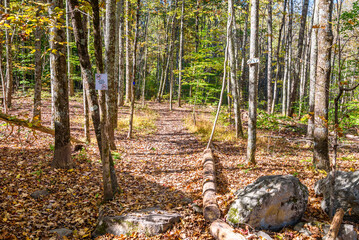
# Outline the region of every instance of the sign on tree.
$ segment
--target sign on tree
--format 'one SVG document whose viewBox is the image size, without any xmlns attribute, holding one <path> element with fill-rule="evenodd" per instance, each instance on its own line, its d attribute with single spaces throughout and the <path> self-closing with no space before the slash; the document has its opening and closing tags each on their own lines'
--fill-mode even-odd
<svg viewBox="0 0 359 240">
<path fill-rule="evenodd" d="M 95 75 L 96 83 L 96 90 L 108 90 L 108 83 L 107 74 L 97 74 Z"/>
</svg>

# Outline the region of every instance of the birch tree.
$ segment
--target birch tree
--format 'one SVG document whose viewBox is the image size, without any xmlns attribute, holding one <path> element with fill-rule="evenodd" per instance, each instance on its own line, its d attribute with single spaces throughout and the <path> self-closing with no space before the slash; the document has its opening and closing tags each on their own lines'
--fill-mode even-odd
<svg viewBox="0 0 359 240">
<path fill-rule="evenodd" d="M 247 157 L 247 164 L 255 164 L 256 139 L 256 131 L 257 109 L 257 100 L 258 70 L 258 63 L 249 64 L 249 92 L 248 90 L 249 97 L 248 101 L 249 106 L 248 131 Z M 254 60 L 258 58 L 258 37 L 259 15 L 259 0 L 251 0 L 251 12 L 250 19 L 251 23 L 250 38 L 250 50 L 249 61 Z"/>
<path fill-rule="evenodd" d="M 333 38 L 332 29 L 331 18 L 333 3 L 331 0 L 319 0 L 318 4 L 319 10 L 318 46 L 318 54 L 316 86 L 314 114 L 315 127 L 314 128 L 314 149 L 313 162 L 316 168 L 329 170 L 330 164 L 329 159 L 328 126 L 328 115 L 329 93 L 329 89 L 331 66 L 331 51 Z"/>
</svg>

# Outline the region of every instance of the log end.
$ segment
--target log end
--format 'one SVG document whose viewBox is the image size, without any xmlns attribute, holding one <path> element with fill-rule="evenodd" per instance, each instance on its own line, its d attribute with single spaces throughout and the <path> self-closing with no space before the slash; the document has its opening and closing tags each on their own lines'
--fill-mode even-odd
<svg viewBox="0 0 359 240">
<path fill-rule="evenodd" d="M 221 214 L 217 204 L 209 204 L 203 208 L 203 214 L 206 221 L 212 222 L 220 218 L 221 216 Z"/>
</svg>

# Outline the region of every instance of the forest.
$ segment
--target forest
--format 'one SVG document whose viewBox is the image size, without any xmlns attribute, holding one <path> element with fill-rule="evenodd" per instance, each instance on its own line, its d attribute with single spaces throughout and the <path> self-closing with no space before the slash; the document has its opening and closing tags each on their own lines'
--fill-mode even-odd
<svg viewBox="0 0 359 240">
<path fill-rule="evenodd" d="M 298 239 L 357 240 L 359 230 L 359 0 L 115 0 L 0 0 L 0 239 L 181 239 L 185 240 L 200 239 L 235 240 L 258 239 Z"/>
</svg>

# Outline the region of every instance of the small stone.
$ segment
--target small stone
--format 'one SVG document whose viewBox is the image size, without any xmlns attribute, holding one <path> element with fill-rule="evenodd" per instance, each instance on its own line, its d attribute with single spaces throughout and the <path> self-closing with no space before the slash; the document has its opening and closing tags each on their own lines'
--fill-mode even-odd
<svg viewBox="0 0 359 240">
<path fill-rule="evenodd" d="M 338 235 L 339 240 L 356 240 L 358 239 L 358 235 L 353 225 L 347 224 L 343 224 L 340 229 Z"/>
<path fill-rule="evenodd" d="M 258 238 L 261 239 L 269 240 L 273 240 L 268 234 L 262 231 L 259 231 L 257 234 Z"/>
<path fill-rule="evenodd" d="M 58 229 L 50 230 L 51 233 L 56 233 L 61 237 L 66 236 L 66 237 L 72 234 L 73 231 L 69 229 L 64 228 L 60 228 Z"/>
<path fill-rule="evenodd" d="M 38 190 L 30 194 L 31 197 L 35 199 L 38 199 L 45 196 L 49 195 L 49 193 L 46 189 L 44 190 Z"/>
</svg>

